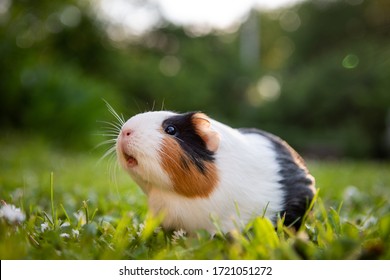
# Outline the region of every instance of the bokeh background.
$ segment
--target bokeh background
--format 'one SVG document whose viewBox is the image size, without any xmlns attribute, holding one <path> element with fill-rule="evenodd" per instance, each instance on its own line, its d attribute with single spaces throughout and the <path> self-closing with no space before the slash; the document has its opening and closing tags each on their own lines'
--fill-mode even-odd
<svg viewBox="0 0 390 280">
<path fill-rule="evenodd" d="M 26 141 L 37 137 L 55 146 L 86 151 L 103 140 L 97 134 L 101 129 L 101 121 L 113 121 L 103 100 L 109 103 L 127 118 L 142 111 L 164 109 L 178 111 L 199 110 L 232 126 L 252 126 L 264 129 L 281 136 L 300 152 L 309 157 L 330 159 L 334 158 L 389 159 L 390 153 L 390 0 L 238 1 L 104 0 L 0 0 L 0 128 L 2 137 L 17 137 Z M 269 6 L 280 2 L 288 5 Z"/>
</svg>

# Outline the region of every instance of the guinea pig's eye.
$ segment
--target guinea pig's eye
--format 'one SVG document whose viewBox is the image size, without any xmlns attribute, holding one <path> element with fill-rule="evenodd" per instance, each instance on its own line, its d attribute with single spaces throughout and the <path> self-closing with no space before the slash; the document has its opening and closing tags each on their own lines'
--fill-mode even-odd
<svg viewBox="0 0 390 280">
<path fill-rule="evenodd" d="M 169 125 L 165 128 L 165 132 L 170 135 L 175 135 L 177 131 L 175 126 L 171 125 Z"/>
</svg>

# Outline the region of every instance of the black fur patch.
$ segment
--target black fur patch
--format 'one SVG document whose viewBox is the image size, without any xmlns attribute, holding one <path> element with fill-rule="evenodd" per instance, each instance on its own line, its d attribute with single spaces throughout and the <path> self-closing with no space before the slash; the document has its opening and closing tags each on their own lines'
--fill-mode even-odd
<svg viewBox="0 0 390 280">
<path fill-rule="evenodd" d="M 196 132 L 195 126 L 192 121 L 192 117 L 197 112 L 191 112 L 189 113 L 181 114 L 168 118 L 161 124 L 164 131 L 169 125 L 173 125 L 176 129 L 176 134 L 171 136 L 167 134 L 168 137 L 173 137 L 178 142 L 185 153 L 192 162 L 196 165 L 198 169 L 202 174 L 206 173 L 204 161 L 213 162 L 215 158 L 214 157 L 214 153 L 207 149 L 206 143 L 204 141 Z M 188 169 L 188 164 L 187 159 L 183 157 L 181 164 L 184 168 Z"/>
<path fill-rule="evenodd" d="M 245 133 L 256 133 L 265 137 L 271 141 L 276 152 L 277 158 L 280 168 L 279 173 L 282 178 L 279 182 L 282 186 L 284 193 L 284 210 L 280 212 L 281 217 L 285 216 L 285 225 L 293 225 L 297 229 L 300 227 L 302 218 L 309 206 L 314 194 L 310 186 L 315 185 L 303 161 L 297 153 L 285 142 L 276 136 L 266 132 L 256 129 L 240 129 L 240 132 Z"/>
</svg>

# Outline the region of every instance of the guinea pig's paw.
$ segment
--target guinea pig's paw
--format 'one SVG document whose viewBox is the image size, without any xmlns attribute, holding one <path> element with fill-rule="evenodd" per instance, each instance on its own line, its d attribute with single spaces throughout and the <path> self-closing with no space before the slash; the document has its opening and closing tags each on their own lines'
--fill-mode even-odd
<svg viewBox="0 0 390 280">
<path fill-rule="evenodd" d="M 203 140 L 206 144 L 208 150 L 212 152 L 216 152 L 218 149 L 220 141 L 220 137 L 219 133 L 211 128 L 211 124 L 209 120 L 208 116 L 202 113 L 197 113 L 193 115 L 193 122 L 196 128 L 196 130 L 198 134 Z"/>
</svg>

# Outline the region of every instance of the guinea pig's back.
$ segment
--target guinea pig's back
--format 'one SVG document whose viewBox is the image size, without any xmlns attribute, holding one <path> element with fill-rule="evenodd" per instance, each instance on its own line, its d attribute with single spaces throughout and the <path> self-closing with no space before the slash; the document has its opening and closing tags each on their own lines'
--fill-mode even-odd
<svg viewBox="0 0 390 280">
<path fill-rule="evenodd" d="M 304 161 L 299 154 L 284 141 L 278 137 L 274 135 L 258 129 L 245 129 L 239 129 L 239 132 L 245 135 L 258 135 L 258 137 L 265 139 L 271 144 L 278 167 L 278 174 L 280 178 L 278 181 L 283 192 L 283 209 L 280 213 L 285 216 L 285 224 L 289 225 L 293 224 L 297 229 L 300 226 L 302 218 L 308 208 L 315 193 L 315 181 L 313 176 L 309 172 Z"/>
<path fill-rule="evenodd" d="M 248 128 L 235 129 L 218 122 L 213 122 L 213 127 L 221 134 L 221 143 L 216 155 L 216 162 L 221 174 L 221 185 L 225 195 L 234 194 L 233 199 L 237 202 L 241 215 L 249 219 L 256 211 L 257 214 L 265 212 L 265 216 L 275 222 L 278 213 L 285 218 L 285 225 L 293 224 L 296 229 L 301 225 L 301 219 L 305 213 L 315 193 L 314 184 L 314 179 L 309 173 L 302 158 L 287 143 L 276 136 L 261 130 Z"/>
</svg>

